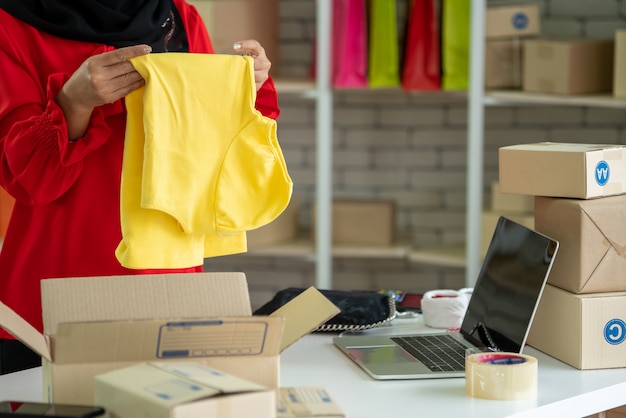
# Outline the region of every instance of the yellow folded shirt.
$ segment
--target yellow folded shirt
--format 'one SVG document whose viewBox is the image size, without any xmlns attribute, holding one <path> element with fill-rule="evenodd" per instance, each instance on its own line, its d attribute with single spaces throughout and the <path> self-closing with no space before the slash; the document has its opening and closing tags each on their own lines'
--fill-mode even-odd
<svg viewBox="0 0 626 418">
<path fill-rule="evenodd" d="M 146 81 L 146 86 L 126 96 L 127 122 L 121 185 L 121 216 L 122 240 L 116 250 L 116 256 L 123 266 L 134 269 L 184 268 L 202 265 L 206 257 L 246 252 L 246 232 L 271 222 L 285 209 L 291 197 L 293 186 L 276 136 L 276 122 L 264 116 L 254 108 L 256 93 L 252 58 L 232 55 L 174 53 L 144 55 L 130 60 Z"/>
</svg>

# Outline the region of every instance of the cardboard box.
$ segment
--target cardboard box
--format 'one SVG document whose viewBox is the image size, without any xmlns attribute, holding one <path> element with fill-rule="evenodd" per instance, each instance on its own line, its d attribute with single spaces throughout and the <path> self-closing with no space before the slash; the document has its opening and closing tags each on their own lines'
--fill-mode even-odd
<svg viewBox="0 0 626 418">
<path fill-rule="evenodd" d="M 2 188 L 0 186 L 0 238 L 5 237 L 7 229 L 12 212 L 14 204 L 14 198 L 10 195 Z"/>
<path fill-rule="evenodd" d="M 613 96 L 620 98 L 626 98 L 626 29 L 616 30 L 615 41 L 614 73 L 613 88 Z"/>
<path fill-rule="evenodd" d="M 314 288 L 309 288 L 273 316 L 252 316 L 246 279 L 244 273 L 196 273 L 190 274 L 145 275 L 42 280 L 41 285 L 44 334 L 40 333 L 5 305 L 0 302 L 0 324 L 43 357 L 43 386 L 44 400 L 58 403 L 93 404 L 95 375 L 143 362 L 158 361 L 194 361 L 271 388 L 279 387 L 279 355 L 283 349 L 340 311 Z"/>
<path fill-rule="evenodd" d="M 299 210 L 300 212 L 299 202 L 293 197 L 289 204 L 283 212 L 275 219 L 271 222 L 257 229 L 253 230 L 247 232 L 247 242 L 248 250 L 252 250 L 291 241 L 296 239 L 298 235 L 299 225 Z"/>
<path fill-rule="evenodd" d="M 531 36 L 540 34 L 540 16 L 538 4 L 520 4 L 516 5 L 492 6 L 487 8 L 485 17 L 486 21 L 485 35 L 488 39 L 493 38 L 510 37 Z"/>
<path fill-rule="evenodd" d="M 582 370 L 626 367 L 626 296 L 626 292 L 599 293 L 578 295 L 548 284 L 545 288 L 532 323 L 527 342 L 531 346 L 572 366 Z"/>
<path fill-rule="evenodd" d="M 544 143 L 523 144 L 503 147 L 499 148 L 499 184 L 501 193 L 513 193 L 537 196 L 564 197 L 585 199 L 626 193 L 626 147 L 622 145 L 576 144 L 544 142 Z"/>
<path fill-rule="evenodd" d="M 332 202 L 332 243 L 340 245 L 389 246 L 395 242 L 395 203 L 391 201 L 381 200 L 337 199 Z M 312 212 L 311 232 L 314 237 L 316 221 L 316 212 L 315 208 Z"/>
<path fill-rule="evenodd" d="M 547 282 L 574 293 L 592 293 L 618 291 L 626 291 L 626 260 L 624 252 L 626 248 L 626 195 L 622 195 L 589 200 L 536 197 L 535 227 L 538 231 L 559 241 L 560 247 Z"/>
<path fill-rule="evenodd" d="M 534 213 L 505 212 L 501 211 L 483 211 L 481 217 L 482 232 L 481 235 L 481 259 L 485 256 L 494 233 L 499 217 L 504 216 L 531 229 L 534 229 Z"/>
<path fill-rule="evenodd" d="M 310 387 L 297 387 L 281 388 L 278 391 L 277 404 L 277 418 L 345 418 L 344 413 L 325 387 L 321 387 L 312 386 Z"/>
<path fill-rule="evenodd" d="M 276 391 L 196 363 L 142 363 L 95 376 L 95 392 L 94 403 L 105 408 L 108 417 L 122 418 L 155 417 L 181 418 L 195 416 L 230 418 L 274 418 L 276 414 Z"/>
<path fill-rule="evenodd" d="M 279 72 L 279 54 L 278 41 L 279 37 L 278 0 L 215 0 L 209 1 L 191 0 L 187 2 L 196 7 L 207 27 L 215 52 L 230 54 L 234 53 L 232 47 L 235 42 L 248 39 L 254 39 L 260 42 L 264 48 L 269 59 L 272 63 L 272 73 L 275 77 Z"/>
<path fill-rule="evenodd" d="M 501 193 L 499 184 L 497 181 L 492 183 L 491 188 L 491 210 L 497 212 L 516 213 L 529 214 L 534 212 L 534 196 L 512 193 Z"/>
<path fill-rule="evenodd" d="M 524 54 L 522 76 L 523 74 L 523 90 L 527 92 L 534 92 L 552 94 L 581 94 L 611 92 L 613 85 L 614 40 L 597 40 L 591 39 L 567 40 L 531 39 L 524 41 L 523 46 Z"/>
<path fill-rule="evenodd" d="M 486 89 L 520 89 L 522 85 L 522 44 L 519 37 L 512 38 L 487 40 L 485 46 L 485 70 L 484 85 Z"/>
</svg>

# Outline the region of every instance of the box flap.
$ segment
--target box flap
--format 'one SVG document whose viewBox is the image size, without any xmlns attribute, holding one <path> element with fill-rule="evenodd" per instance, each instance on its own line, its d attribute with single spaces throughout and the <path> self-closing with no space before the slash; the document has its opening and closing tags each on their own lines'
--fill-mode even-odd
<svg viewBox="0 0 626 418">
<path fill-rule="evenodd" d="M 339 313 L 340 309 L 326 298 L 320 291 L 311 286 L 294 298 L 271 314 L 270 317 L 282 317 L 286 318 L 286 322 L 280 349 L 283 350 L 299 339 L 313 331 L 314 329 Z"/>
<path fill-rule="evenodd" d="M 46 338 L 36 329 L 29 323 L 7 306 L 0 301 L 0 326 L 47 360 L 51 360 L 50 351 Z"/>
<path fill-rule="evenodd" d="M 284 318 L 255 317 L 234 317 L 170 319 L 76 323 L 59 323 L 57 334 L 53 337 L 54 345 L 54 362 L 59 365 L 64 364 L 97 363 L 134 361 L 187 360 L 226 357 L 238 358 L 247 357 L 269 357 L 278 356 L 279 352 Z"/>
<path fill-rule="evenodd" d="M 229 316 L 251 316 L 251 308 L 245 274 L 236 272 L 227 273 L 199 273 L 140 275 L 55 279 L 42 280 L 41 285 L 44 334 L 55 335 L 59 323 L 130 320 L 139 320 L 165 318 L 191 318 Z"/>
<path fill-rule="evenodd" d="M 277 418 L 311 418 L 315 417 L 336 418 L 343 418 L 345 415 L 339 406 L 333 399 L 327 389 L 323 387 L 312 386 L 310 387 L 298 387 L 280 388 L 278 392 L 277 403 Z"/>
<path fill-rule="evenodd" d="M 579 153 L 593 151 L 618 149 L 622 149 L 626 148 L 622 145 L 614 144 L 591 144 L 569 143 L 540 142 L 536 143 L 520 144 L 502 147 L 502 149 L 523 150 L 531 151 L 554 152 L 572 152 Z"/>
</svg>

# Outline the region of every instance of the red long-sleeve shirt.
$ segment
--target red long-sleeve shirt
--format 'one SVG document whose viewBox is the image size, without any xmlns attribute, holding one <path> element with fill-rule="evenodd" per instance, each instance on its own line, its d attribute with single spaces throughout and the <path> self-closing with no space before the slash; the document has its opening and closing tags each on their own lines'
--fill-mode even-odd
<svg viewBox="0 0 626 418">
<path fill-rule="evenodd" d="M 40 280 L 47 278 L 140 274 L 149 272 L 123 268 L 115 257 L 115 249 L 121 240 L 119 195 L 126 116 L 122 100 L 94 109 L 86 135 L 75 142 L 69 142 L 64 116 L 54 99 L 64 83 L 87 57 L 113 49 L 106 45 L 66 40 L 43 33 L 0 10 L 0 138 L 0 184 L 17 200 L 0 255 L 0 299 L 38 329 L 42 331 Z M 186 30 L 190 52 L 211 53 L 213 49 L 207 31 L 196 9 L 181 0 L 174 0 Z M 256 106 L 265 116 L 277 118 L 279 113 L 276 90 L 270 78 L 258 92 Z M 14 338 L 4 330 L 0 329 L 0 338 Z M 199 266 L 184 271 L 201 271 L 203 266 Z"/>
</svg>

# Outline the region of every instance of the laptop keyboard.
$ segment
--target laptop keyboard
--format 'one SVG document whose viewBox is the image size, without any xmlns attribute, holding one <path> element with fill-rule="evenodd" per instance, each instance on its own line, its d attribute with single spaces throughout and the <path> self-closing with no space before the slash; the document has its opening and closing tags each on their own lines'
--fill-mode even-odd
<svg viewBox="0 0 626 418">
<path fill-rule="evenodd" d="M 395 342 L 402 348 L 428 367 L 432 371 L 465 371 L 465 351 L 467 347 L 462 344 L 450 335 L 446 334 L 440 335 L 426 335 L 412 336 L 392 337 L 391 339 Z"/>
</svg>

